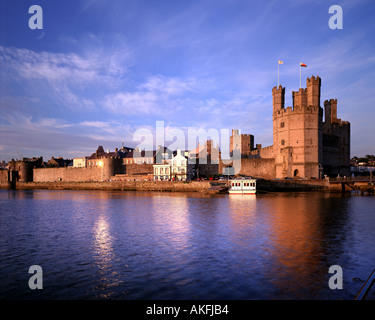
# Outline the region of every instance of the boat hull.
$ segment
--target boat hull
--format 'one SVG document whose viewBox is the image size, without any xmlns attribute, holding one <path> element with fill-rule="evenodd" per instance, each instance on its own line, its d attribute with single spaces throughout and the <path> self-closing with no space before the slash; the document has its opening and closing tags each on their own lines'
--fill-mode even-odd
<svg viewBox="0 0 375 320">
<path fill-rule="evenodd" d="M 241 195 L 256 194 L 256 190 L 249 190 L 243 191 L 237 190 L 239 191 L 235 190 L 237 191 L 229 191 L 229 194 L 236 195 Z"/>
</svg>

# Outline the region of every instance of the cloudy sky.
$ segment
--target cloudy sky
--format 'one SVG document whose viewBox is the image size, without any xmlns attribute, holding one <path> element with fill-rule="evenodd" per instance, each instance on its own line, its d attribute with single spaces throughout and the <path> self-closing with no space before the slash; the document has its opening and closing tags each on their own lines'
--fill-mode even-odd
<svg viewBox="0 0 375 320">
<path fill-rule="evenodd" d="M 338 117 L 351 122 L 351 154 L 360 156 L 375 153 L 374 125 L 375 113 L 375 3 L 371 0 L 346 1 L 306 0 L 251 1 L 247 0 L 112 0 L 37 0 L 32 3 L 26 0 L 0 0 L 0 161 L 23 157 L 42 156 L 47 160 L 52 156 L 74 157 L 89 155 L 100 145 L 111 150 L 124 144 L 133 147 L 140 144 L 135 133 L 145 129 L 155 134 L 156 123 L 162 121 L 166 133 L 175 130 L 230 130 L 234 128 L 255 135 L 255 142 L 265 146 L 272 145 L 272 87 L 277 85 L 278 58 L 285 62 L 280 67 L 280 83 L 286 87 L 286 106 L 292 105 L 291 92 L 299 89 L 300 74 L 299 63 L 304 62 L 308 67 L 302 69 L 302 85 L 306 86 L 306 78 L 313 75 L 322 77 L 321 106 L 326 99 L 338 98 Z M 328 22 L 332 15 L 327 11 L 334 3 L 343 8 L 343 30 L 330 30 Z M 30 4 L 38 4 L 43 10 L 43 29 L 29 29 Z"/>
</svg>

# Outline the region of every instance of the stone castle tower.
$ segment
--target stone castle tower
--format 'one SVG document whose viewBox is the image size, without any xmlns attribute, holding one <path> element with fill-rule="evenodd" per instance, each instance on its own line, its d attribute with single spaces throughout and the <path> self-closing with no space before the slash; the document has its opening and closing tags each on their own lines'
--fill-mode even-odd
<svg viewBox="0 0 375 320">
<path fill-rule="evenodd" d="M 323 128 L 323 157 L 324 173 L 330 176 L 340 174 L 348 177 L 351 173 L 350 168 L 350 123 L 337 118 L 337 98 L 324 101 L 325 117 L 322 128 Z"/>
<path fill-rule="evenodd" d="M 242 158 L 248 156 L 254 149 L 254 136 L 250 134 L 241 134 L 239 129 L 232 129 L 232 134 L 230 138 L 230 149 L 229 149 L 231 156 L 235 150 L 239 151 Z"/>
<path fill-rule="evenodd" d="M 321 90 L 321 78 L 312 76 L 306 80 L 306 88 L 301 88 L 296 92 L 292 91 L 293 106 L 285 108 L 284 104 L 285 98 L 285 89 L 281 86 L 272 89 L 273 101 L 273 144 L 276 178 L 292 177 L 317 178 L 322 178 L 323 174 L 336 175 L 350 175 L 350 124 L 337 118 L 337 99 L 332 99 L 324 102 L 325 114 L 325 119 L 323 123 L 323 109 L 320 104 Z"/>
<path fill-rule="evenodd" d="M 274 87 L 272 91 L 273 97 L 273 146 L 275 159 L 276 173 L 276 178 L 291 177 L 319 177 L 322 164 L 322 124 L 323 110 L 320 106 L 320 96 L 321 78 L 312 76 L 307 82 L 307 88 L 300 88 L 298 92 L 292 92 L 293 102 L 293 106 L 284 108 L 285 95 L 285 89 L 280 86 L 278 88 Z"/>
</svg>

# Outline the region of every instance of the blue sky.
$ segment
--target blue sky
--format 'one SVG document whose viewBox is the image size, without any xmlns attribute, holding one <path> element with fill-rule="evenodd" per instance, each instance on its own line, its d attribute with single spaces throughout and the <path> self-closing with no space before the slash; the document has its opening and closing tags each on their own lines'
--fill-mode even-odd
<svg viewBox="0 0 375 320">
<path fill-rule="evenodd" d="M 374 124 L 375 114 L 375 18 L 375 2 L 370 0 L 346 1 L 309 0 L 271 1 L 219 0 L 160 1 L 38 0 L 32 3 L 25 0 L 0 0 L 0 81 L 0 160 L 24 157 L 43 156 L 47 161 L 51 156 L 68 158 L 89 155 L 100 145 L 112 151 L 124 141 L 126 146 L 137 146 L 140 141 L 134 141 L 133 134 L 140 129 L 147 129 L 154 133 L 156 121 L 164 121 L 166 132 L 176 128 L 186 132 L 188 128 L 203 129 L 240 129 L 255 136 L 255 142 L 265 146 L 272 145 L 272 87 L 277 86 L 277 62 L 279 58 L 285 62 L 280 67 L 280 83 L 286 87 L 286 106 L 292 105 L 291 92 L 299 89 L 299 62 L 306 63 L 308 67 L 302 70 L 302 85 L 305 86 L 307 77 L 319 75 L 322 79 L 321 106 L 326 99 L 338 98 L 338 117 L 351 122 L 351 155 L 375 154 Z M 343 30 L 331 30 L 328 25 L 329 15 L 328 10 L 335 3 L 343 8 Z M 27 24 L 31 15 L 27 12 L 33 3 L 43 8 L 43 30 L 31 30 Z"/>
</svg>

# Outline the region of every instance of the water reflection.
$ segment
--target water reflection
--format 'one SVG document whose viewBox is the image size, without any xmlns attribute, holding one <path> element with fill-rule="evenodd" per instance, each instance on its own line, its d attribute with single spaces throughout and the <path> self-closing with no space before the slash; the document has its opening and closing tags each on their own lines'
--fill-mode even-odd
<svg viewBox="0 0 375 320">
<path fill-rule="evenodd" d="M 353 278 L 366 279 L 373 269 L 375 234 L 374 198 L 348 197 L 317 193 L 301 193 L 261 194 L 254 196 L 205 195 L 197 193 L 185 193 L 74 191 L 14 191 L 0 190 L 0 268 L 7 271 L 7 278 L 0 276 L 0 283 L 8 284 L 0 289 L 0 297 L 27 297 L 31 293 L 20 290 L 17 286 L 31 263 L 42 265 L 48 278 L 49 270 L 53 270 L 52 277 L 46 279 L 46 288 L 39 294 L 47 298 L 68 299 L 97 298 L 128 299 L 336 299 L 353 299 L 363 283 L 352 281 Z M 328 267 L 335 264 L 342 266 L 344 273 L 344 290 L 334 292 L 328 288 Z"/>
<path fill-rule="evenodd" d="M 165 195 L 156 195 L 152 197 L 152 208 L 150 213 L 153 219 L 153 231 L 155 232 L 155 236 L 158 240 L 158 245 L 172 254 L 176 257 L 176 253 L 181 250 L 184 250 L 189 244 L 190 238 L 191 236 L 189 216 L 189 209 L 190 211 L 187 195 L 182 194 L 177 196 L 174 195 L 166 197 Z"/>
<path fill-rule="evenodd" d="M 275 287 L 276 293 L 280 296 L 288 296 L 292 297 L 298 295 L 303 298 L 305 290 L 311 288 L 317 289 L 311 281 L 312 277 L 317 284 L 325 283 L 324 279 L 319 277 L 323 271 L 321 267 L 317 268 L 319 266 L 322 253 L 320 240 L 321 241 L 319 225 L 319 202 L 311 201 L 307 201 L 307 197 L 299 196 L 292 197 L 288 196 L 280 196 L 272 200 L 272 207 L 263 208 L 266 224 L 269 228 L 268 232 L 269 244 L 268 249 L 272 254 L 272 258 L 268 267 L 265 271 L 265 275 Z M 287 285 L 291 283 L 295 284 L 292 287 Z"/>
<path fill-rule="evenodd" d="M 119 271 L 113 266 L 116 262 L 116 257 L 113 248 L 113 238 L 108 220 L 109 218 L 104 208 L 107 206 L 102 204 L 101 209 L 102 209 L 94 225 L 94 242 L 93 255 L 99 276 L 98 283 L 94 289 L 96 291 L 99 298 L 111 298 L 115 292 L 114 290 L 123 282 L 120 280 Z"/>
</svg>

